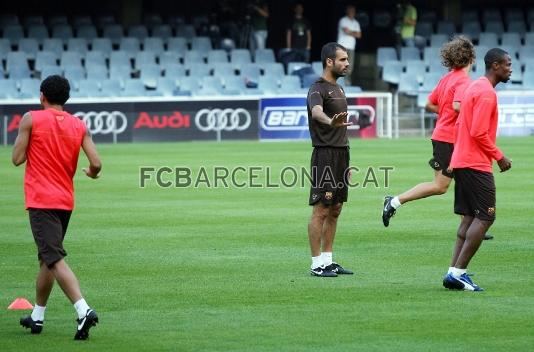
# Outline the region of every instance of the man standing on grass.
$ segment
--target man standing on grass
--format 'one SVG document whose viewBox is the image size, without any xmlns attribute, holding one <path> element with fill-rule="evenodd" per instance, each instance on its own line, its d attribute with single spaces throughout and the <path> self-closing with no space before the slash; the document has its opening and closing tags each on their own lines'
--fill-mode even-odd
<svg viewBox="0 0 534 352">
<path fill-rule="evenodd" d="M 477 251 L 487 231 L 495 220 L 496 204 L 496 191 L 492 169 L 492 161 L 496 160 L 501 172 L 511 169 L 511 160 L 504 156 L 496 145 L 496 138 L 498 122 L 497 97 L 494 88 L 498 83 L 508 81 L 512 72 L 510 55 L 505 51 L 497 47 L 488 51 L 484 58 L 486 74 L 469 85 L 464 94 L 457 123 L 457 130 L 455 146 L 451 161 L 450 168 L 454 170 L 455 186 L 455 213 L 463 216 L 457 232 L 457 238 L 453 253 L 452 262 L 453 263 L 443 281 L 443 286 L 449 289 L 476 291 L 484 290 L 475 284 L 466 273 L 467 266 Z"/>
<path fill-rule="evenodd" d="M 98 316 L 88 305 L 82 296 L 77 278 L 63 259 L 67 254 L 63 247 L 63 241 L 74 205 L 73 177 L 76 171 L 80 148 L 84 150 L 89 162 L 89 167 L 83 170 L 89 178 L 97 178 L 102 166 L 96 148 L 84 123 L 78 118 L 63 110 L 63 106 L 69 98 L 70 89 L 69 82 L 63 77 L 55 75 L 46 78 L 40 85 L 40 101 L 44 110 L 30 111 L 24 115 L 19 126 L 19 132 L 14 145 L 12 157 L 13 165 L 18 166 L 26 162 L 24 185 L 26 207 L 29 213 L 30 224 L 37 248 L 40 267 L 36 282 L 36 303 L 31 315 L 21 318 L 20 323 L 23 327 L 31 329 L 31 333 L 38 334 L 42 332 L 46 305 L 55 280 L 73 304 L 78 316 L 78 324 L 74 339 L 83 340 L 88 338 L 90 328 L 98 323 Z"/>
<path fill-rule="evenodd" d="M 342 45 L 335 43 L 328 43 L 322 47 L 321 56 L 323 67 L 322 76 L 310 87 L 307 98 L 308 120 L 311 138 L 314 149 L 312 154 L 311 163 L 312 186 L 310 192 L 309 205 L 313 206 L 312 216 L 308 225 L 308 233 L 312 256 L 311 275 L 322 277 L 335 277 L 339 274 L 354 274 L 333 261 L 332 257 L 333 245 L 338 219 L 341 212 L 343 203 L 347 201 L 348 190 L 349 146 L 347 132 L 347 127 L 352 123 L 347 123 L 347 101 L 342 87 L 336 83 L 338 78 L 346 75 L 349 65 L 347 51 Z"/>
</svg>

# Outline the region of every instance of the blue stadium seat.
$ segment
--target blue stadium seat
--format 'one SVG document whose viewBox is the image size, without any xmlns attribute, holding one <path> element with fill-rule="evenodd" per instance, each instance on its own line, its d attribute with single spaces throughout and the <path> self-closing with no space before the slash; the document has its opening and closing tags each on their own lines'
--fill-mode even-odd
<svg viewBox="0 0 534 352">
<path fill-rule="evenodd" d="M 133 25 L 128 28 L 128 32 L 127 36 L 137 38 L 140 42 L 144 40 L 144 39 L 148 37 L 148 31 L 145 25 Z"/>
<path fill-rule="evenodd" d="M 172 37 L 172 29 L 170 25 L 166 24 L 162 24 L 160 25 L 155 25 L 152 29 L 152 37 L 156 37 L 160 38 L 164 41 L 166 41 L 170 38 Z"/>
<path fill-rule="evenodd" d="M 280 89 L 285 92 L 296 92 L 301 90 L 301 82 L 298 76 L 282 76 L 280 82 Z"/>
<path fill-rule="evenodd" d="M 68 66 L 62 66 L 64 70 L 64 77 L 68 79 L 71 82 L 77 82 L 81 80 L 86 78 L 86 75 L 85 68 L 81 66 L 77 66 L 73 65 L 72 66 L 66 65 Z"/>
<path fill-rule="evenodd" d="M 413 75 L 409 73 L 402 73 L 400 76 L 398 88 L 398 92 L 401 93 L 405 94 L 409 96 L 417 96 L 420 87 L 416 77 Z"/>
<path fill-rule="evenodd" d="M 398 59 L 396 50 L 392 47 L 379 47 L 377 50 L 377 65 L 380 67 L 384 67 L 385 63 L 389 61 L 397 61 Z"/>
<path fill-rule="evenodd" d="M 399 61 L 386 61 L 385 64 L 383 68 L 382 75 L 382 80 L 389 83 L 394 84 L 398 84 L 399 82 L 400 76 L 403 71 L 403 66 L 405 65 Z"/>
<path fill-rule="evenodd" d="M 255 62 L 258 63 L 272 63 L 276 62 L 274 52 L 270 49 L 256 49 L 254 57 L 255 57 Z"/>
<path fill-rule="evenodd" d="M 73 37 L 73 32 L 71 26 L 68 24 L 59 24 L 52 27 L 52 38 L 56 38 L 61 39 L 66 44 L 67 40 Z"/>
<path fill-rule="evenodd" d="M 81 67 L 82 65 L 82 53 L 75 51 L 64 51 L 61 56 L 60 61 L 60 66 L 64 68 L 68 66 L 77 66 Z"/>
<path fill-rule="evenodd" d="M 312 74 L 307 74 L 302 76 L 302 87 L 310 89 L 309 88 L 310 86 L 315 83 L 320 76 L 319 74 L 315 73 L 310 73 Z M 344 82 L 344 79 L 341 80 L 339 80 Z"/>
<path fill-rule="evenodd" d="M 216 76 L 203 76 L 201 80 L 201 86 L 203 89 L 210 88 L 216 89 L 216 90 L 219 94 L 223 89 L 223 84 L 221 78 Z"/>
<path fill-rule="evenodd" d="M 211 74 L 212 68 L 209 66 L 205 64 L 201 63 L 192 63 L 190 64 L 186 64 L 185 66 L 188 73 L 188 76 L 196 77 L 200 77 L 207 76 Z"/>
<path fill-rule="evenodd" d="M 252 62 L 251 55 L 250 51 L 247 49 L 234 49 L 231 53 L 231 63 L 239 65 L 244 64 L 248 64 Z"/>
<path fill-rule="evenodd" d="M 10 80 L 11 79 L 20 79 L 31 78 L 31 72 L 28 66 L 20 65 L 16 66 L 18 65 L 13 66 L 12 64 L 12 66 L 8 68 L 8 72 Z"/>
<path fill-rule="evenodd" d="M 276 77 L 280 77 L 284 75 L 285 75 L 283 64 L 279 63 L 264 63 L 266 64 L 262 64 L 264 75 L 269 76 Z"/>
<path fill-rule="evenodd" d="M 250 80 L 257 82 L 261 74 L 260 68 L 260 64 L 254 64 L 248 63 L 250 64 L 243 64 L 240 68 L 240 75 Z"/>
<path fill-rule="evenodd" d="M 531 46 L 523 46 L 519 48 L 519 59 L 523 61 L 524 61 L 529 58 L 534 58 L 534 43 L 533 41 Z"/>
<path fill-rule="evenodd" d="M 109 75 L 110 79 L 114 79 L 122 81 L 127 80 L 131 78 L 131 70 L 129 66 L 126 66 L 123 65 L 119 66 L 110 66 L 110 68 Z"/>
<path fill-rule="evenodd" d="M 84 24 L 86 25 L 81 25 L 77 27 L 76 32 L 76 36 L 79 38 L 83 38 L 87 40 L 88 42 L 98 38 L 96 27 L 91 24 Z"/>
<path fill-rule="evenodd" d="M 534 31 L 533 31 L 530 32 L 525 33 L 524 39 L 525 45 L 526 46 L 534 46 Z M 534 30 L 534 28 L 532 29 Z"/>
<path fill-rule="evenodd" d="M 0 98 L 5 99 L 18 99 L 19 97 L 19 93 L 17 88 L 17 84 L 16 80 L 12 79 L 3 79 L 1 80 L 0 81 Z"/>
<path fill-rule="evenodd" d="M 502 18 L 499 9 L 495 8 L 484 8 L 482 14 L 482 21 L 486 23 L 490 21 L 498 21 L 502 22 Z"/>
<path fill-rule="evenodd" d="M 442 65 L 441 60 L 442 59 L 435 59 L 437 60 L 430 61 L 429 70 L 429 72 L 436 73 L 442 75 L 446 74 L 448 71 L 448 69 Z"/>
<path fill-rule="evenodd" d="M 189 25 L 181 24 L 176 27 L 176 35 L 179 37 L 183 37 L 187 39 L 191 39 L 195 37 L 196 37 L 196 31 L 194 27 L 195 26 Z"/>
<path fill-rule="evenodd" d="M 423 53 L 423 60 L 426 66 L 429 66 L 432 61 L 441 61 L 440 52 L 441 48 L 439 47 L 429 46 L 431 47 L 425 47 Z"/>
<path fill-rule="evenodd" d="M 39 51 L 39 45 L 36 39 L 34 38 L 23 38 L 19 40 L 18 49 L 18 50 L 23 52 L 26 53 L 27 58 L 31 60 L 34 60 L 38 51 Z"/>
<path fill-rule="evenodd" d="M 426 92 L 419 92 L 417 96 L 417 107 L 420 108 L 425 108 L 426 104 L 427 104 L 430 93 Z"/>
<path fill-rule="evenodd" d="M 176 80 L 171 78 L 167 78 L 161 77 L 158 79 L 157 86 L 157 93 L 158 91 L 160 96 L 174 96 L 174 95 L 177 90 Z"/>
<path fill-rule="evenodd" d="M 514 32 L 520 34 L 520 36 L 523 36 L 527 30 L 527 29 L 526 25 L 524 21 L 514 21 L 509 23 L 507 28 L 508 32 Z"/>
<path fill-rule="evenodd" d="M 449 36 L 453 33 L 456 33 L 456 29 L 455 25 L 452 21 L 442 20 L 438 22 L 437 27 L 436 33 L 439 34 L 444 34 L 448 36 Z"/>
<path fill-rule="evenodd" d="M 191 94 L 199 89 L 200 89 L 200 80 L 196 77 L 183 77 L 178 80 L 178 86 L 180 91 L 184 92 L 188 92 Z"/>
<path fill-rule="evenodd" d="M 124 88 L 121 92 L 121 96 L 134 97 L 138 97 L 147 96 L 147 91 L 143 83 L 140 79 L 127 79 L 129 80 L 124 80 Z"/>
<path fill-rule="evenodd" d="M 189 64 L 198 63 L 204 63 L 204 57 L 200 50 L 189 50 L 185 52 L 184 59 L 184 64 L 189 65 Z"/>
<path fill-rule="evenodd" d="M 224 88 L 224 93 L 228 95 L 237 94 L 242 94 L 242 92 L 246 90 L 245 79 L 239 76 L 227 76 L 223 78 Z"/>
<path fill-rule="evenodd" d="M 445 34 L 432 34 L 430 40 L 430 46 L 433 47 L 440 47 L 449 40 L 449 35 Z"/>
<path fill-rule="evenodd" d="M 418 83 L 422 83 L 423 81 L 424 76 L 426 72 L 426 66 L 423 60 L 409 60 L 407 61 L 406 62 L 406 73 L 415 77 Z"/>
<path fill-rule="evenodd" d="M 68 24 L 68 18 L 64 15 L 54 15 L 49 18 L 48 21 L 49 26 L 52 26 L 64 24 Z"/>
<path fill-rule="evenodd" d="M 213 75 L 216 76 L 229 76 L 236 75 L 236 71 L 233 65 L 229 63 L 220 63 L 213 66 Z"/>
<path fill-rule="evenodd" d="M 70 51 L 75 51 L 79 52 L 83 55 L 85 56 L 86 55 L 88 46 L 87 41 L 85 38 L 69 38 L 67 42 L 67 50 Z"/>
<path fill-rule="evenodd" d="M 178 52 L 174 51 L 164 51 L 166 52 L 162 52 L 159 56 L 159 62 L 162 66 L 170 64 L 178 64 L 181 62 L 182 56 L 183 55 Z"/>
<path fill-rule="evenodd" d="M 24 25 L 27 27 L 34 25 L 44 25 L 44 19 L 42 15 L 29 15 L 24 18 Z"/>
<path fill-rule="evenodd" d="M 141 51 L 136 54 L 135 59 L 135 67 L 138 69 L 143 66 L 146 65 L 155 65 L 156 63 L 156 55 L 154 52 L 146 51 Z"/>
<path fill-rule="evenodd" d="M 92 66 L 97 66 L 106 67 L 106 56 L 104 56 L 101 52 L 97 51 L 90 51 L 86 53 L 85 60 L 85 64 L 87 67 Z"/>
<path fill-rule="evenodd" d="M 462 32 L 472 40 L 474 41 L 478 41 L 479 36 L 481 32 L 481 27 L 478 21 L 476 22 L 464 22 L 462 26 Z"/>
<path fill-rule="evenodd" d="M 156 88 L 158 80 L 162 75 L 162 71 L 159 65 L 155 64 L 144 64 L 141 68 L 140 74 L 140 78 L 145 87 L 152 88 Z"/>
<path fill-rule="evenodd" d="M 139 39 L 132 37 L 124 37 L 120 39 L 119 50 L 121 50 L 127 53 L 129 57 L 130 58 L 134 58 L 136 54 L 140 51 L 140 44 Z"/>
<path fill-rule="evenodd" d="M 121 25 L 115 24 L 109 24 L 104 26 L 103 33 L 103 37 L 107 38 L 111 41 L 113 45 L 117 45 L 119 44 L 121 39 L 124 35 L 123 27 Z"/>
<path fill-rule="evenodd" d="M 322 62 L 320 61 L 315 61 L 313 62 L 312 63 L 312 67 L 314 72 L 320 75 L 322 74 L 323 70 Z"/>
<path fill-rule="evenodd" d="M 116 24 L 116 20 L 112 14 L 101 14 L 95 17 L 95 23 L 100 30 L 104 30 L 107 26 L 114 25 Z"/>
<path fill-rule="evenodd" d="M 187 46 L 187 42 L 185 38 L 183 37 L 173 37 L 168 39 L 168 45 L 167 43 L 168 51 L 178 52 L 183 54 L 188 50 Z"/>
<path fill-rule="evenodd" d="M 479 46 L 484 46 L 492 48 L 498 46 L 498 38 L 496 33 L 492 32 L 481 32 L 479 38 Z"/>
<path fill-rule="evenodd" d="M 24 99 L 28 99 L 39 98 L 40 94 L 40 80 L 36 79 L 22 79 L 19 81 L 20 87 L 20 98 Z"/>
<path fill-rule="evenodd" d="M 11 44 L 13 44 L 17 45 L 20 39 L 24 38 L 24 32 L 22 26 L 17 24 L 13 24 L 15 25 L 8 25 L 4 27 L 3 32 L 3 38 L 7 39 L 9 40 Z"/>
<path fill-rule="evenodd" d="M 434 31 L 432 23 L 423 21 L 418 21 L 416 25 L 415 34 L 417 36 L 423 37 L 427 40 L 428 40 Z"/>
<path fill-rule="evenodd" d="M 157 25 L 161 25 L 163 22 L 163 21 L 160 15 L 155 13 L 148 13 L 143 15 L 143 22 L 149 29 L 152 28 Z"/>
<path fill-rule="evenodd" d="M 524 13 L 522 9 L 518 8 L 508 8 L 506 9 L 505 10 L 505 14 L 504 19 L 506 24 L 508 24 L 514 21 L 524 20 Z"/>
<path fill-rule="evenodd" d="M 108 97 L 115 97 L 120 96 L 122 90 L 120 82 L 120 80 L 111 78 L 111 79 L 101 81 L 101 96 Z"/>
<path fill-rule="evenodd" d="M 519 33 L 513 33 L 507 32 L 503 34 L 501 38 L 502 45 L 508 46 L 515 47 L 517 51 L 519 51 L 519 47 L 521 47 L 521 37 Z"/>
<path fill-rule="evenodd" d="M 53 52 L 56 56 L 58 59 L 64 51 L 63 47 L 63 43 L 60 39 L 54 38 L 49 38 L 44 40 L 43 45 L 43 49 L 41 50 L 46 51 Z"/>
<path fill-rule="evenodd" d="M 155 53 L 158 57 L 164 50 L 164 46 L 163 39 L 161 38 L 154 38 L 150 37 L 152 38 L 145 38 L 143 42 L 143 50 L 145 51 L 149 51 Z"/>
<path fill-rule="evenodd" d="M 123 51 L 119 50 L 117 51 L 112 51 L 110 57 L 110 68 L 116 66 L 124 66 L 129 68 L 131 67 L 130 63 L 130 59 L 129 54 Z"/>
<path fill-rule="evenodd" d="M 491 47 L 483 46 L 475 46 L 475 51 L 477 60 L 479 59 L 483 59 L 489 49 L 491 49 Z"/>
<path fill-rule="evenodd" d="M 225 50 L 217 49 L 216 50 L 212 50 L 208 52 L 208 62 L 209 64 L 213 64 L 228 63 L 228 56 Z"/>
<path fill-rule="evenodd" d="M 29 67 L 27 59 L 27 54 L 23 52 L 13 51 L 11 51 L 7 53 L 6 64 L 6 68 L 9 72 L 11 67 L 25 67 L 29 69 Z"/>
<path fill-rule="evenodd" d="M 494 33 L 498 36 L 500 37 L 504 31 L 504 28 L 502 23 L 499 19 L 499 21 L 490 21 L 485 24 L 485 31 L 488 32 Z"/>
<path fill-rule="evenodd" d="M 52 65 L 44 65 L 40 70 L 40 76 L 41 80 L 42 80 L 47 77 L 53 75 L 58 75 L 63 76 L 64 72 L 62 68 L 60 66 Z"/>
<path fill-rule="evenodd" d="M 44 24 L 37 24 L 33 25 L 28 26 L 28 37 L 31 38 L 36 38 L 39 43 L 43 43 L 44 39 L 50 38 L 49 37 L 49 35 L 48 30 Z"/>
<path fill-rule="evenodd" d="M 419 49 L 414 47 L 403 47 L 401 48 L 400 57 L 400 62 L 405 61 L 403 62 L 410 60 L 420 60 L 421 58 Z"/>
<path fill-rule="evenodd" d="M 186 76 L 186 70 L 184 65 L 175 63 L 168 63 L 166 64 L 162 64 L 161 67 L 164 73 L 164 76 L 167 78 L 177 79 Z"/>
<path fill-rule="evenodd" d="M 200 36 L 198 37 L 193 37 L 191 41 L 192 49 L 195 50 L 206 52 L 212 50 L 212 46 L 211 41 L 208 37 L 204 37 Z"/>
<path fill-rule="evenodd" d="M 287 73 L 288 75 L 292 75 L 294 71 L 296 71 L 302 69 L 302 68 L 310 66 L 308 63 L 304 62 L 289 62 L 287 68 Z"/>
<path fill-rule="evenodd" d="M 46 51 L 41 51 L 36 54 L 35 64 L 35 68 L 37 71 L 41 71 L 41 69 L 45 66 L 58 66 L 57 63 L 57 59 L 56 54 Z"/>
<path fill-rule="evenodd" d="M 276 77 L 278 76 L 274 76 L 268 75 L 266 76 L 262 76 L 259 78 L 258 87 L 259 88 L 267 94 L 273 94 L 271 95 L 277 94 L 278 91 L 280 87 L 279 88 L 279 83 L 277 78 Z"/>
<path fill-rule="evenodd" d="M 9 51 L 11 51 L 11 44 L 9 40 L 10 39 L 0 38 L 0 60 L 2 60 L 6 58 Z"/>
<path fill-rule="evenodd" d="M 109 58 L 112 51 L 112 44 L 110 39 L 108 38 L 96 38 L 92 40 L 91 51 L 101 53 L 105 58 Z"/>
<path fill-rule="evenodd" d="M 90 16 L 86 15 L 75 15 L 72 21 L 75 28 L 78 28 L 85 25 L 93 25 L 93 22 Z"/>
<path fill-rule="evenodd" d="M 86 69 L 87 79 L 98 80 L 102 80 L 107 79 L 109 78 L 107 66 L 95 65 L 88 65 L 90 66 L 86 66 Z"/>
</svg>

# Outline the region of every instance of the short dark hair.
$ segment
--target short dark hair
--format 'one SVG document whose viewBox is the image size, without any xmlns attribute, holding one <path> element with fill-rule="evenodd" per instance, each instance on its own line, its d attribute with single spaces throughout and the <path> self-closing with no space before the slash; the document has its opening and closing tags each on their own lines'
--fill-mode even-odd
<svg viewBox="0 0 534 352">
<path fill-rule="evenodd" d="M 505 50 L 498 48 L 491 48 L 486 54 L 484 58 L 485 65 L 486 71 L 490 70 L 493 63 L 496 62 L 500 63 L 504 60 L 506 55 L 510 55 Z"/>
<path fill-rule="evenodd" d="M 343 46 L 335 42 L 331 42 L 326 44 L 322 47 L 321 54 L 321 59 L 323 67 L 324 69 L 326 66 L 326 60 L 329 59 L 335 60 L 336 56 L 336 52 L 338 49 L 347 52 L 347 49 Z"/>
<path fill-rule="evenodd" d="M 57 75 L 51 75 L 43 80 L 40 86 L 40 90 L 43 94 L 46 99 L 50 104 L 59 105 L 64 105 L 69 98 L 70 90 L 70 85 L 67 79 L 61 76 Z"/>
</svg>

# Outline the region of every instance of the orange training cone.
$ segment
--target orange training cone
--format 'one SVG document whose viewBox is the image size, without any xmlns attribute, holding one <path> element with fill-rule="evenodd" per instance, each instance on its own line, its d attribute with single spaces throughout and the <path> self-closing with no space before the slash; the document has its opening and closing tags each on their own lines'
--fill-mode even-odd
<svg viewBox="0 0 534 352">
<path fill-rule="evenodd" d="M 33 307 L 32 305 L 27 299 L 23 298 L 18 298 L 14 300 L 8 307 L 9 310 L 22 310 L 33 309 Z"/>
</svg>

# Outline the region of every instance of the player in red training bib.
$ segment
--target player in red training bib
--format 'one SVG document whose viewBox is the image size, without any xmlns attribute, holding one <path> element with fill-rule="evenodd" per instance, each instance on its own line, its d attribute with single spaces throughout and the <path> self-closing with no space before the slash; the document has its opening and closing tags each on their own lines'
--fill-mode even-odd
<svg viewBox="0 0 534 352">
<path fill-rule="evenodd" d="M 73 178 L 76 172 L 80 147 L 85 153 L 89 162 L 89 167 L 83 170 L 88 177 L 96 179 L 101 169 L 101 163 L 96 148 L 84 123 L 78 118 L 63 110 L 63 106 L 69 98 L 70 88 L 68 80 L 60 76 L 54 75 L 46 78 L 40 85 L 40 100 L 43 110 L 29 111 L 23 116 L 19 128 L 19 132 L 14 145 L 12 157 L 13 164 L 17 166 L 26 162 L 24 181 L 25 205 L 29 213 L 30 224 L 37 248 L 40 267 L 36 282 L 36 303 L 31 315 L 21 318 L 20 323 L 24 328 L 30 328 L 33 335 L 42 332 L 46 305 L 55 280 L 74 306 L 78 315 L 78 325 L 74 338 L 78 340 L 88 339 L 90 328 L 98 323 L 98 317 L 95 311 L 90 308 L 81 293 L 78 280 L 64 259 L 67 254 L 63 246 L 63 242 L 74 205 Z"/>
</svg>

